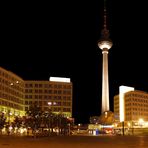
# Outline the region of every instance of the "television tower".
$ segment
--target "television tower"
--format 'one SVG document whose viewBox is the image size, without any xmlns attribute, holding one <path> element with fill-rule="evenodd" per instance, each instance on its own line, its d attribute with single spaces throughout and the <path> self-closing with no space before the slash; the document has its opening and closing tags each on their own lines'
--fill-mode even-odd
<svg viewBox="0 0 148 148">
<path fill-rule="evenodd" d="M 107 19 L 106 12 L 106 0 L 104 0 L 104 23 L 103 28 L 101 33 L 101 37 L 99 41 L 98 42 L 98 47 L 102 50 L 103 58 L 102 73 L 102 111 L 101 111 L 102 113 L 106 111 L 109 111 L 110 110 L 109 105 L 109 87 L 108 72 L 108 56 L 109 50 L 112 46 L 113 44 L 110 38 L 109 37 L 109 30 L 107 28 L 106 17 Z"/>
</svg>

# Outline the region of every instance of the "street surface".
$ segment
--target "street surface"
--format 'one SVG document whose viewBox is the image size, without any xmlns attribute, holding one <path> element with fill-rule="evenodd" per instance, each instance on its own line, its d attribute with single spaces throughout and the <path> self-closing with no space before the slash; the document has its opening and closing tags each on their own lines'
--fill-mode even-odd
<svg viewBox="0 0 148 148">
<path fill-rule="evenodd" d="M 148 136 L 64 136 L 44 137 L 39 138 L 27 137 L 23 137 L 15 136 L 17 137 L 11 136 L 0 136 L 0 148 L 148 148 Z"/>
</svg>

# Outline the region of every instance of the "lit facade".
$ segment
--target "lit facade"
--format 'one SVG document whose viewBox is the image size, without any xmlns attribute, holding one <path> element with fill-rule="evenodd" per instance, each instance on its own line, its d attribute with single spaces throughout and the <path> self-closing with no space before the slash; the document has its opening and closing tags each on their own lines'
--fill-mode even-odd
<svg viewBox="0 0 148 148">
<path fill-rule="evenodd" d="M 5 113 L 8 117 L 7 120 L 12 120 L 15 115 L 19 115 L 21 116 L 25 115 L 24 109 L 24 83 L 23 79 L 11 72 L 4 69 L 0 67 L 0 112 L 1 112 Z"/>
<path fill-rule="evenodd" d="M 26 111 L 30 108 L 28 107 L 34 103 L 38 104 L 42 109 L 44 111 L 51 109 L 52 112 L 59 113 L 59 112 L 63 113 L 68 117 L 72 117 L 72 83 L 70 82 L 49 81 L 48 81 L 25 81 L 25 111 Z"/>
<path fill-rule="evenodd" d="M 126 92 L 132 91 L 135 89 L 132 87 L 124 86 L 120 86 L 119 89 L 119 110 L 120 118 L 120 122 L 123 122 L 125 119 L 125 104 L 124 97 L 126 96 L 124 96 Z"/>
<path fill-rule="evenodd" d="M 24 116 L 26 112 L 31 104 L 36 103 L 41 106 L 42 110 L 47 110 L 50 108 L 53 112 L 57 113 L 61 112 L 62 113 L 66 116 L 68 117 L 72 117 L 72 82 L 68 81 L 62 81 L 65 78 L 61 79 L 63 78 L 60 79 L 61 81 L 56 81 L 56 79 L 51 81 L 26 81 L 24 80 L 20 77 L 13 73 L 4 69 L 4 68 L 0 67 L 0 112 L 1 112 L 5 113 L 7 117 L 7 122 L 9 119 L 9 121 L 13 120 L 13 117 L 18 115 L 19 116 Z M 71 80 L 67 78 L 66 78 L 66 80 Z"/>
<path fill-rule="evenodd" d="M 141 91 L 137 90 L 130 90 L 132 91 L 125 92 L 123 96 L 123 99 L 124 103 L 122 104 L 124 109 L 124 113 L 123 111 L 124 117 L 124 121 L 140 122 L 138 121 L 141 119 L 143 119 L 143 121 L 148 122 L 148 93 L 146 92 Z M 116 95 L 115 97 L 114 95 L 114 113 L 116 117 L 116 114 L 119 118 L 117 119 L 119 120 L 121 115 L 120 110 L 120 95 Z"/>
</svg>

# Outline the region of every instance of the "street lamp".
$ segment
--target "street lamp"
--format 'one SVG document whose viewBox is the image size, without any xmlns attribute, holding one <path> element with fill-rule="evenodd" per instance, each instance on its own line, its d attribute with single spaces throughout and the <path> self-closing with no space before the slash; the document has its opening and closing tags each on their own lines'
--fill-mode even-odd
<svg viewBox="0 0 148 148">
<path fill-rule="evenodd" d="M 69 134 L 67 135 L 70 135 L 71 131 L 70 127 L 70 123 L 68 123 L 68 130 Z"/>
<path fill-rule="evenodd" d="M 10 117 L 12 114 L 9 109 L 8 112 L 8 123 L 10 127 Z"/>
<path fill-rule="evenodd" d="M 78 124 L 78 132 L 80 132 L 80 128 L 81 124 Z"/>
<path fill-rule="evenodd" d="M 138 122 L 140 127 L 142 128 L 142 127 L 144 123 L 144 121 L 141 117 Z"/>
<path fill-rule="evenodd" d="M 52 102 L 48 102 L 49 109 L 51 110 Z"/>
<path fill-rule="evenodd" d="M 141 133 L 142 132 L 144 123 L 144 121 L 141 117 L 138 122 L 141 129 Z"/>
</svg>

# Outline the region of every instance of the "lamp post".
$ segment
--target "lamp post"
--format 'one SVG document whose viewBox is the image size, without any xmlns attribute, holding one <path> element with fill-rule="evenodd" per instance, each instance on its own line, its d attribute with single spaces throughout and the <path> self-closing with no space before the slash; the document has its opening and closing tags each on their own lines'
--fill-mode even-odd
<svg viewBox="0 0 148 148">
<path fill-rule="evenodd" d="M 122 134 L 124 137 L 124 121 L 122 121 Z"/>
<path fill-rule="evenodd" d="M 138 122 L 141 129 L 142 129 L 144 124 L 144 121 L 141 117 Z"/>
<path fill-rule="evenodd" d="M 78 132 L 80 132 L 80 128 L 81 124 L 78 124 Z"/>
<path fill-rule="evenodd" d="M 139 122 L 139 126 L 142 128 L 144 121 L 141 117 L 138 122 Z"/>
<path fill-rule="evenodd" d="M 48 102 L 49 110 L 51 110 L 52 102 Z"/>
<path fill-rule="evenodd" d="M 132 120 L 132 135 L 134 135 L 134 122 Z"/>
<path fill-rule="evenodd" d="M 8 110 L 8 119 L 7 132 L 8 136 L 10 133 L 10 115 L 11 115 L 13 114 L 9 111 L 11 110 Z"/>
<path fill-rule="evenodd" d="M 49 134 L 51 132 L 52 124 L 51 109 L 52 103 L 53 102 L 49 102 L 47 103 L 49 107 L 48 116 L 49 118 L 50 116 L 48 126 L 49 130 Z M 53 133 L 53 128 L 52 131 Z"/>
<path fill-rule="evenodd" d="M 9 109 L 8 112 L 8 124 L 10 127 L 10 117 L 12 114 Z"/>
<path fill-rule="evenodd" d="M 69 135 L 68 133 L 69 136 L 71 132 L 70 127 L 70 123 L 68 123 L 68 131 Z"/>
</svg>

